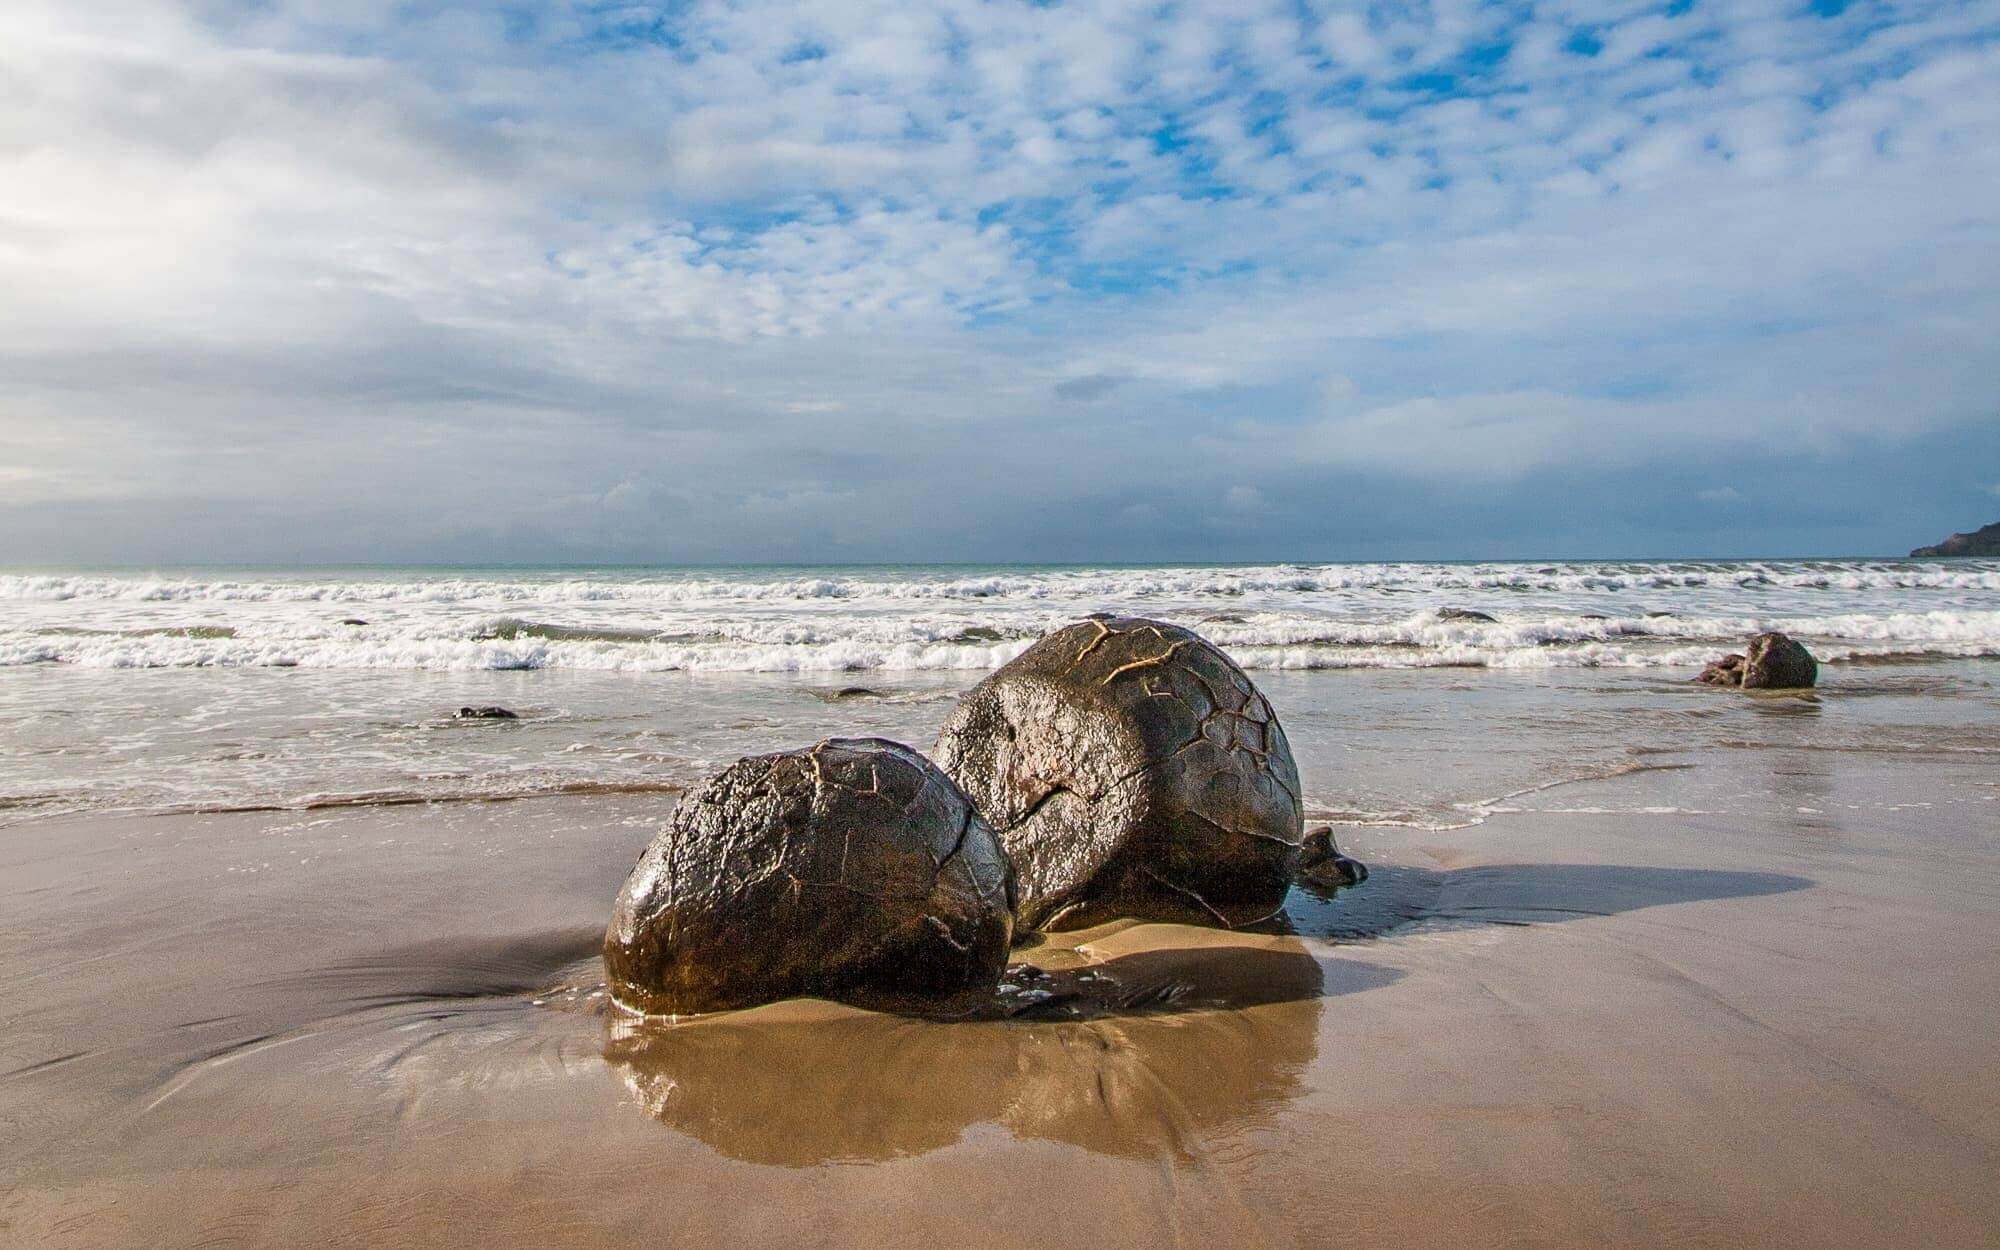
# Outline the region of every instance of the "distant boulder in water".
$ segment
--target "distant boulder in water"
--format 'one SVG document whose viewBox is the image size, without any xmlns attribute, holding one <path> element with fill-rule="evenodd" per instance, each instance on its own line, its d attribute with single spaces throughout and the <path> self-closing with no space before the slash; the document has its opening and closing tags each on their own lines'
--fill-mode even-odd
<svg viewBox="0 0 2000 1250">
<path fill-rule="evenodd" d="M 791 997 L 938 997 L 997 987 L 1012 940 L 1010 871 L 996 837 L 952 779 L 909 747 L 879 739 L 829 739 L 807 749 L 743 758 L 686 796 L 632 871 L 618 897 L 602 949 L 614 999 L 629 1008 L 652 1014 L 689 1014 L 739 1008 Z"/>
<path fill-rule="evenodd" d="M 1816 683 L 1818 664 L 1806 647 L 1781 632 L 1768 632 L 1753 637 L 1743 654 L 1731 654 L 1709 664 L 1695 680 L 1703 684 L 1751 689 L 1796 689 L 1813 687 Z"/>
<path fill-rule="evenodd" d="M 1486 623 L 1498 623 L 1497 618 L 1487 613 L 1475 610 L 1448 607 L 1437 610 L 1436 617 L 1441 620 Z"/>
<path fill-rule="evenodd" d="M 1968 533 L 1955 533 L 1938 544 L 1916 548 L 1910 552 L 1911 558 L 1956 557 L 2000 557 L 2000 521 Z"/>
<path fill-rule="evenodd" d="M 1303 827 L 1298 775 L 1287 740 L 1269 703 L 1229 657 L 1188 629 L 1145 619 L 1093 617 L 1048 635 L 966 694 L 941 732 L 935 757 L 993 824 L 1015 868 L 1021 924 L 1069 929 L 1122 916 L 1235 927 L 1265 919 L 1279 909 L 1296 867 Z"/>
<path fill-rule="evenodd" d="M 514 720 L 519 718 L 517 713 L 501 706 L 491 705 L 487 706 L 462 706 L 455 714 L 455 719 L 468 720 Z"/>
</svg>

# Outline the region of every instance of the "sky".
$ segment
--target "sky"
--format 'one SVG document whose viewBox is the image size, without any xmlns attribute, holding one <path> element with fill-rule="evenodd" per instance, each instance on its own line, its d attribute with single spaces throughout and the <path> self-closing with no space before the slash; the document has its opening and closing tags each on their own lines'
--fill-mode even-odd
<svg viewBox="0 0 2000 1250">
<path fill-rule="evenodd" d="M 11 0 L 0 8 L 0 563 L 1294 560 L 1897 553 L 2000 517 L 2000 1 L 1259 3 L 391 3 L 384 0 Z"/>
</svg>

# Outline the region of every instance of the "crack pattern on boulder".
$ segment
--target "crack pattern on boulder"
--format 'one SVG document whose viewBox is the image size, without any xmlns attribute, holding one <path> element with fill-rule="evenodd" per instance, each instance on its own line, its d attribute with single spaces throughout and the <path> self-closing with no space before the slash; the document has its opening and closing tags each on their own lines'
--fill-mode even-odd
<svg viewBox="0 0 2000 1250">
<path fill-rule="evenodd" d="M 685 1014 L 730 1009 L 796 996 L 870 1000 L 992 991 L 1002 973 L 1012 936 L 1010 868 L 994 834 L 956 783 L 912 748 L 880 739 L 828 739 L 808 749 L 744 758 L 687 795 L 632 871 L 618 897 L 603 948 L 612 996 L 625 1007 L 653 1014 Z"/>
<path fill-rule="evenodd" d="M 1298 772 L 1284 734 L 1267 700 L 1227 656 L 1192 631 L 1147 619 L 1098 616 L 1050 634 L 967 693 L 942 731 L 934 756 L 992 823 L 1014 865 L 1022 925 L 1068 929 L 1122 916 L 1238 927 L 1268 918 L 1279 908 L 1296 866 L 1303 828 Z"/>
</svg>

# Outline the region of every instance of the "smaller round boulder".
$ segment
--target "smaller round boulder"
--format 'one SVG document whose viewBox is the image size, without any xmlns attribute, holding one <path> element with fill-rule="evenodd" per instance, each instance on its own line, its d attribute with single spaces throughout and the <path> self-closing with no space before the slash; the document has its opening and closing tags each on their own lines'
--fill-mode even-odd
<svg viewBox="0 0 2000 1250">
<path fill-rule="evenodd" d="M 652 1014 L 688 1014 L 740 1008 L 800 995 L 839 999 L 937 997 L 996 986 L 1012 940 L 1012 877 L 997 840 L 956 783 L 907 746 L 879 739 L 828 739 L 808 749 L 744 758 L 687 795 L 636 865 L 619 894 L 603 948 L 612 997 L 628 1008 Z"/>
</svg>

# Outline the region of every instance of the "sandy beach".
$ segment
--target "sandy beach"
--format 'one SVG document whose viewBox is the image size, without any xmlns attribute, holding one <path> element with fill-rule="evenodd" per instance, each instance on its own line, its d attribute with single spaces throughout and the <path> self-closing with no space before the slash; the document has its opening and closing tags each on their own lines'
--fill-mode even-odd
<svg viewBox="0 0 2000 1250">
<path fill-rule="evenodd" d="M 1985 728 L 1950 744 L 1811 747 L 1789 727 L 1821 711 L 1750 710 L 1762 740 L 1644 756 L 1634 771 L 1520 795 L 1469 828 L 1339 827 L 1342 845 L 1374 867 L 1367 885 L 1329 898 L 1295 891 L 1280 932 L 1259 935 L 1130 923 L 1049 937 L 1018 951 L 1070 993 L 1006 1020 L 938 1021 L 803 1001 L 666 1026 L 605 1010 L 597 949 L 607 902 L 671 798 L 647 795 L 268 813 L 57 818 L 0 829 L 0 982 L 7 990 L 0 1044 L 0 1228 L 9 1244 L 49 1246 L 769 1244 L 1211 1246 L 1429 1245 L 1983 1246 L 1999 1233 L 2000 1043 L 1990 1025 L 2000 994 L 2000 792 Z"/>
</svg>

